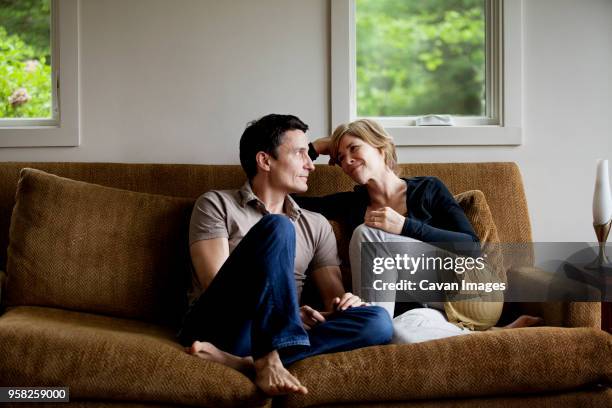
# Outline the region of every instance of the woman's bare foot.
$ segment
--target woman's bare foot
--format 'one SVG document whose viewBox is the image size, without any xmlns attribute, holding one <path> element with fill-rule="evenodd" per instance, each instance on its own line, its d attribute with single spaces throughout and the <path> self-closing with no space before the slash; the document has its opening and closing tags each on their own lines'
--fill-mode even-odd
<svg viewBox="0 0 612 408">
<path fill-rule="evenodd" d="M 503 327 L 507 329 L 514 328 L 518 328 L 534 326 L 538 325 L 543 323 L 543 319 L 539 317 L 536 317 L 528 315 L 522 315 L 511 323 Z"/>
<path fill-rule="evenodd" d="M 265 393 L 271 396 L 282 395 L 292 393 L 307 394 L 307 389 L 287 370 L 283 366 L 277 351 L 275 350 L 267 355 L 255 361 L 254 365 L 256 373 L 255 384 Z"/>
<path fill-rule="evenodd" d="M 190 348 L 185 349 L 188 353 L 206 360 L 217 362 L 223 364 L 248 375 L 253 372 L 253 361 L 252 357 L 239 357 L 226 352 L 219 349 L 211 343 L 195 341 Z"/>
</svg>

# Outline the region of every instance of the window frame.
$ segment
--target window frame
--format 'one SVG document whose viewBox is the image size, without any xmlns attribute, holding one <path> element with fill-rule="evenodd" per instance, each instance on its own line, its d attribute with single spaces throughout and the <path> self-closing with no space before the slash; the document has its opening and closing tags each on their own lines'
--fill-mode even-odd
<svg viewBox="0 0 612 408">
<path fill-rule="evenodd" d="M 460 117 L 454 116 L 455 126 L 415 126 L 415 117 L 375 117 L 393 137 L 397 146 L 460 145 L 522 145 L 522 50 L 523 0 L 486 0 L 486 45 L 488 55 L 486 69 L 486 96 L 487 100 L 486 117 Z M 331 132 L 336 125 L 357 119 L 356 108 L 356 0 L 332 0 L 331 5 Z"/>
<path fill-rule="evenodd" d="M 78 146 L 80 142 L 79 119 L 79 68 L 78 55 L 79 43 L 78 39 L 79 23 L 79 0 L 51 0 L 51 36 L 52 96 L 52 119 L 1 119 L 0 124 L 0 147 L 41 147 Z"/>
</svg>

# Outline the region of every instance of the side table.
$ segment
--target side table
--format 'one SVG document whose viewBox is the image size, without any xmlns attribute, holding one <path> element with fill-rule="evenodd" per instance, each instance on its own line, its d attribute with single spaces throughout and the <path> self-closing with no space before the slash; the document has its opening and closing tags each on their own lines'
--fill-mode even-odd
<svg viewBox="0 0 612 408">
<path fill-rule="evenodd" d="M 603 267 L 598 270 L 588 269 L 583 266 L 585 265 L 571 265 L 571 269 L 566 269 L 570 276 L 572 278 L 590 285 L 599 289 L 602 295 L 601 308 L 601 329 L 612 334 L 612 268 L 607 266 Z"/>
<path fill-rule="evenodd" d="M 601 321 L 602 321 L 601 325 L 601 329 L 606 331 L 611 334 L 612 334 L 612 302 L 602 302 L 601 304 L 602 312 Z"/>
</svg>

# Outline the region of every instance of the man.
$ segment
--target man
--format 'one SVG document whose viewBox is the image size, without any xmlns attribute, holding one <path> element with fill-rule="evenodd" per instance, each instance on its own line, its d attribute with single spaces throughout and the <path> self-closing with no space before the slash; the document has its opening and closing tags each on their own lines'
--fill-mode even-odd
<svg viewBox="0 0 612 408">
<path fill-rule="evenodd" d="M 210 191 L 201 196 L 194 207 L 190 227 L 190 252 L 197 279 L 203 291 L 187 312 L 179 337 L 192 355 L 225 364 L 246 373 L 255 371 L 255 384 L 267 394 L 307 393 L 307 389 L 284 367 L 294 362 L 317 354 L 345 351 L 361 347 L 388 343 L 392 336 L 391 320 L 383 308 L 365 305 L 359 297 L 343 290 L 335 239 L 330 225 L 322 215 L 300 209 L 289 194 L 306 192 L 308 177 L 314 166 L 308 154 L 307 125 L 294 116 L 272 114 L 250 123 L 242 135 L 240 143 L 240 162 L 249 180 L 237 191 Z M 325 310 L 319 311 L 307 305 L 298 305 L 305 279 L 311 279 L 319 291 Z"/>
</svg>

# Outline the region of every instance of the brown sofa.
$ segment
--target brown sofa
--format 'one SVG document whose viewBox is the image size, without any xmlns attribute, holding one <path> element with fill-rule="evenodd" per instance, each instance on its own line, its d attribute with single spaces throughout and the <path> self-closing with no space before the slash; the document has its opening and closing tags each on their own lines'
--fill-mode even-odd
<svg viewBox="0 0 612 408">
<path fill-rule="evenodd" d="M 146 264 L 148 255 L 159 279 L 175 279 L 156 263 L 168 261 L 158 254 L 167 248 L 163 242 L 148 243 L 149 254 L 129 254 L 140 249 L 113 248 L 112 243 L 96 242 L 99 260 L 83 259 L 83 272 L 79 268 L 79 258 L 70 251 L 83 238 L 74 226 L 81 222 L 69 204 L 96 194 L 86 186 L 76 186 L 81 195 L 72 195 L 74 190 L 37 191 L 37 174 L 21 184 L 19 210 L 12 225 L 8 267 L 9 226 L 21 169 L 27 166 L 68 178 L 131 191 L 183 198 L 169 199 L 151 195 L 132 195 L 116 190 L 104 190 L 109 203 L 101 204 L 101 216 L 83 221 L 92 235 L 114 217 L 113 209 L 121 199 L 143 209 L 144 217 L 133 222 L 146 224 L 149 211 L 167 224 L 181 223 L 180 227 L 164 226 L 160 233 L 177 235 L 173 253 L 178 264 L 184 261 L 181 237 L 190 203 L 208 189 L 232 189 L 240 186 L 245 178 L 239 166 L 83 163 L 0 163 L 0 270 L 7 270 L 1 298 L 5 308 L 0 320 L 0 386 L 69 386 L 71 402 L 89 406 L 286 406 L 290 407 L 333 406 L 472 407 L 575 406 L 612 407 L 612 336 L 600 330 L 600 303 L 565 303 L 505 304 L 503 320 L 527 312 L 545 317 L 546 327 L 491 331 L 409 345 L 388 345 L 314 357 L 296 363 L 289 369 L 310 389 L 307 395 L 269 399 L 262 395 L 247 377 L 231 369 L 187 355 L 175 339 L 170 318 L 156 309 L 169 299 L 163 289 L 176 286 L 170 281 L 116 283 L 135 261 Z M 530 223 L 520 173 L 514 163 L 463 163 L 455 164 L 400 164 L 401 176 L 433 175 L 442 179 L 455 194 L 469 190 L 480 189 L 486 197 L 501 242 L 526 243 L 531 241 Z M 320 165 L 310 178 L 308 194 L 317 195 L 352 189 L 352 182 L 336 168 Z M 538 274 L 527 258 L 521 264 L 507 265 L 508 280 L 520 275 L 538 285 Z M 143 285 L 143 296 L 128 285 Z M 41 244 L 41 230 L 49 234 Z M 25 202 L 37 196 L 41 203 Z M 52 229 L 40 222 L 45 216 Z M 64 199 L 67 211 L 60 210 Z M 109 273 L 115 280 L 103 279 Z M 93 279 L 97 286 L 86 285 Z"/>
</svg>

